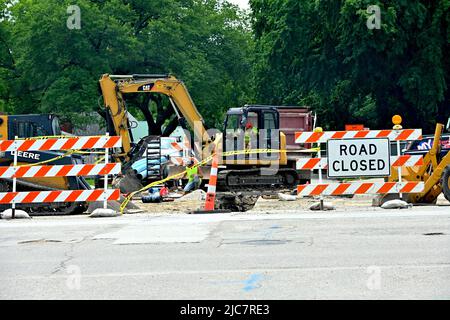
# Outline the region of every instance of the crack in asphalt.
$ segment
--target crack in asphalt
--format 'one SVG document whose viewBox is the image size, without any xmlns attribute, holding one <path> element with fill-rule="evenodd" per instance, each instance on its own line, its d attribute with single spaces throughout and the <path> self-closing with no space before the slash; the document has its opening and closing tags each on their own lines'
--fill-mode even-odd
<svg viewBox="0 0 450 320">
<path fill-rule="evenodd" d="M 65 269 L 68 262 L 74 259 L 73 250 L 74 252 L 75 243 L 71 243 L 70 245 L 70 249 L 68 251 L 64 252 L 64 257 L 66 257 L 66 259 L 63 259 L 60 263 L 56 268 L 50 275 L 54 275 L 59 272 Z M 84 240 L 83 238 L 82 242 Z"/>
<path fill-rule="evenodd" d="M 61 271 L 65 270 L 67 268 L 67 264 L 72 260 L 75 258 L 74 250 L 76 245 L 80 244 L 88 239 L 93 237 L 93 235 L 86 235 L 78 241 L 74 240 L 72 240 L 69 244 L 69 249 L 64 252 L 64 254 L 65 260 L 64 258 L 50 275 L 54 275 Z"/>
<path fill-rule="evenodd" d="M 54 275 L 66 269 L 67 269 L 67 264 L 72 260 L 75 258 L 74 250 L 76 245 L 80 244 L 89 239 L 93 240 L 93 239 L 95 235 L 103 233 L 108 232 L 111 230 L 116 230 L 119 228 L 116 226 L 105 226 L 105 227 L 100 233 L 97 231 L 85 236 L 78 241 L 74 240 L 71 240 L 69 249 L 64 252 L 64 255 L 65 259 L 63 259 L 55 269 L 56 270 L 52 271 L 50 275 Z"/>
</svg>

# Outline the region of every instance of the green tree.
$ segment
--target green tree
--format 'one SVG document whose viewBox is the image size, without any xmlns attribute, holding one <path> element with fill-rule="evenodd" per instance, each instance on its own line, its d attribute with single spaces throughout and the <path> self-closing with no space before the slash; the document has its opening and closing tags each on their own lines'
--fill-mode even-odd
<svg viewBox="0 0 450 320">
<path fill-rule="evenodd" d="M 86 0 L 75 1 L 81 12 L 81 29 L 69 29 L 66 24 L 70 14 L 66 10 L 74 1 L 20 0 L 10 7 L 12 19 L 0 19 L 0 35 L 5 42 L 0 49 L 0 100 L 5 110 L 11 113 L 22 113 L 53 112 L 76 123 L 91 121 L 84 115 L 97 109 L 99 95 L 98 80 L 103 73 L 121 74 L 144 73 L 172 73 L 186 82 L 196 103 L 210 125 L 217 125 L 222 119 L 224 110 L 230 106 L 242 104 L 251 93 L 246 81 L 251 69 L 252 40 L 245 14 L 226 1 L 216 0 Z M 11 78 L 10 72 L 15 72 L 15 78 Z M 8 62 L 11 70 L 3 65 Z"/>
<path fill-rule="evenodd" d="M 345 123 L 362 122 L 373 128 L 387 128 L 391 126 L 390 117 L 397 112 L 405 118 L 404 127 L 420 127 L 430 132 L 433 128 L 435 121 L 444 121 L 450 112 L 448 86 L 449 76 L 448 34 L 449 0 L 426 1 L 422 0 L 407 1 L 403 0 L 377 1 L 367 0 L 319 0 L 315 1 L 297 0 L 250 0 L 253 11 L 253 24 L 256 41 L 257 59 L 255 65 L 255 79 L 258 99 L 274 103 L 297 103 L 311 105 L 318 113 L 322 124 L 329 129 L 342 129 Z M 369 29 L 366 24 L 370 14 L 366 9 L 371 5 L 378 5 L 381 10 L 381 29 Z"/>
<path fill-rule="evenodd" d="M 10 3 L 9 1 L 2 1 L 0 4 L 0 111 L 6 112 L 13 108 L 10 100 L 14 86 L 12 84 L 8 79 L 14 79 L 17 75 L 14 58 L 10 48 L 11 32 L 11 26 L 9 9 Z"/>
</svg>

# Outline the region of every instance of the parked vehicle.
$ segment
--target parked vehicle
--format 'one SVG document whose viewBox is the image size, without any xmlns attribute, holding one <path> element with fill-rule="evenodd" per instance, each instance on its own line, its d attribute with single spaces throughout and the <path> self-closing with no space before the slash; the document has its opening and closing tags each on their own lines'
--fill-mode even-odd
<svg viewBox="0 0 450 320">
<path fill-rule="evenodd" d="M 426 135 L 420 140 L 411 141 L 404 151 L 404 154 L 409 155 L 419 155 L 417 154 L 423 155 L 427 154 L 430 149 L 432 148 L 434 140 L 434 136 L 430 135 Z M 440 155 L 439 153 L 439 158 L 444 157 L 450 150 L 450 134 L 442 134 L 440 142 L 441 148 Z"/>
</svg>

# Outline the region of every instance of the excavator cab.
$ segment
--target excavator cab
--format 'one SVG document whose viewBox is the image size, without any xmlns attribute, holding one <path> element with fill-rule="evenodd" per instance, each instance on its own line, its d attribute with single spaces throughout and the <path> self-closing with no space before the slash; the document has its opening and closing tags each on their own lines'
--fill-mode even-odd
<svg viewBox="0 0 450 320">
<path fill-rule="evenodd" d="M 265 106 L 250 106 L 246 105 L 241 108 L 232 108 L 228 110 L 224 125 L 223 152 L 231 152 L 241 150 L 273 149 L 280 150 L 281 148 L 282 135 L 279 130 L 279 113 L 276 108 Z M 224 157 L 226 164 L 232 164 L 240 159 L 244 159 L 251 162 L 255 164 L 261 164 L 260 160 L 270 164 L 266 161 L 281 161 L 281 153 L 273 153 L 262 152 L 262 153 L 236 154 Z"/>
<path fill-rule="evenodd" d="M 226 170 L 219 171 L 218 180 L 218 191 L 232 191 L 241 190 L 245 192 L 264 192 L 268 189 L 292 189 L 298 181 L 298 175 L 295 168 L 287 167 L 286 144 L 286 136 L 280 130 L 280 117 L 279 112 L 275 107 L 254 105 L 246 105 L 241 108 L 232 108 L 228 110 L 224 125 L 222 144 L 222 164 L 226 166 Z"/>
</svg>

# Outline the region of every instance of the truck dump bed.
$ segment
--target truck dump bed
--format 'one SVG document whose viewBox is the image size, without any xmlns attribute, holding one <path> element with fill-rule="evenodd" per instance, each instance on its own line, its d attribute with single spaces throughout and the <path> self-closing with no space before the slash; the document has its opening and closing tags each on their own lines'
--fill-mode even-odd
<svg viewBox="0 0 450 320">
<path fill-rule="evenodd" d="M 280 129 L 286 136 L 286 146 L 287 150 L 292 151 L 288 153 L 288 160 L 294 160 L 300 157 L 308 157 L 311 155 L 299 152 L 294 151 L 298 151 L 311 148 L 311 145 L 303 145 L 295 143 L 295 132 L 302 131 L 313 131 L 313 115 L 311 111 L 306 107 L 288 106 L 275 106 L 279 112 L 280 118 Z"/>
<path fill-rule="evenodd" d="M 314 118 L 313 114 L 308 107 L 294 106 L 272 106 L 278 110 L 280 118 L 280 131 L 284 133 L 286 137 L 286 148 L 288 151 L 287 156 L 288 162 L 288 166 L 295 168 L 297 159 L 304 157 L 309 158 L 314 157 L 310 152 L 301 152 L 306 149 L 310 149 L 313 145 L 309 144 L 299 144 L 295 143 L 295 132 L 304 131 L 313 131 L 314 122 Z M 301 183 L 308 183 L 311 179 L 311 170 L 302 170 L 297 172 Z"/>
</svg>

